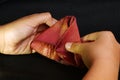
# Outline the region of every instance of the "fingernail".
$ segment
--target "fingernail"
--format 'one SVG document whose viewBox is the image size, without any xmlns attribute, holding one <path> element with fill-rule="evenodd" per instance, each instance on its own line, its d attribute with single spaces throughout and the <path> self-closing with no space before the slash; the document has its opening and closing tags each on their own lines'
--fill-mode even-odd
<svg viewBox="0 0 120 80">
<path fill-rule="evenodd" d="M 32 53 L 35 53 L 37 51 L 33 50 L 32 49 Z"/>
<path fill-rule="evenodd" d="M 66 43 L 65 47 L 68 49 L 70 49 L 72 45 L 72 43 L 68 42 L 70 43 Z"/>
</svg>

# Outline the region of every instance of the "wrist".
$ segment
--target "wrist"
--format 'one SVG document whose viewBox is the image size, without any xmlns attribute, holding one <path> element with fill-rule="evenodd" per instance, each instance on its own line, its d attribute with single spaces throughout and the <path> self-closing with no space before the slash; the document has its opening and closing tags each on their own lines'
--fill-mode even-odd
<svg viewBox="0 0 120 80">
<path fill-rule="evenodd" d="M 110 59 L 112 60 L 106 60 L 108 59 L 104 60 L 98 60 L 94 61 L 90 68 L 88 72 L 83 79 L 84 80 L 117 80 L 118 78 L 119 65 L 119 61 L 114 60 Z"/>
</svg>

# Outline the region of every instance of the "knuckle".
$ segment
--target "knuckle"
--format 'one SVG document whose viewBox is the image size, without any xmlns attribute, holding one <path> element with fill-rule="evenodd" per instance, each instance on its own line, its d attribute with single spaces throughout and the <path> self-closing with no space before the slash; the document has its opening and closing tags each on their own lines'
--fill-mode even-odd
<svg viewBox="0 0 120 80">
<path fill-rule="evenodd" d="M 106 31 L 105 30 L 104 35 L 113 36 L 115 35 L 111 32 L 113 31 Z"/>
<path fill-rule="evenodd" d="M 113 35 L 112 31 L 105 31 L 104 30 L 103 35 L 105 38 L 105 39 L 109 40 L 110 38 L 110 40 L 115 39 L 114 34 Z"/>
</svg>

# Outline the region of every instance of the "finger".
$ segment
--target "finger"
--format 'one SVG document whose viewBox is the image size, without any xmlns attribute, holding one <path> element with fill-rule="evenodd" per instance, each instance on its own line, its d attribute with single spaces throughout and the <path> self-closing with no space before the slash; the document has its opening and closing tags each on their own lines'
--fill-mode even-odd
<svg viewBox="0 0 120 80">
<path fill-rule="evenodd" d="M 91 33 L 87 35 L 86 35 L 81 39 L 85 42 L 90 41 L 93 41 L 97 39 L 98 37 L 98 32 L 94 32 L 96 33 Z"/>
<path fill-rule="evenodd" d="M 33 48 L 32 51 L 32 53 L 35 53 L 36 52 Z"/>
<path fill-rule="evenodd" d="M 26 16 L 15 21 L 12 23 L 19 24 L 17 23 L 22 24 L 23 24 L 23 23 L 29 26 L 36 27 L 41 24 L 48 24 L 46 25 L 51 26 L 57 22 L 57 20 L 53 18 L 49 12 L 45 12 L 47 13 L 38 13 L 27 16 Z"/>
<path fill-rule="evenodd" d="M 111 36 L 112 33 L 109 31 L 101 31 L 97 32 L 91 33 L 83 37 L 82 39 L 84 42 L 91 41 L 100 40 L 104 40 L 104 42 L 107 37 L 108 39 L 110 35 Z"/>
<path fill-rule="evenodd" d="M 30 16 L 27 17 L 31 17 L 28 19 L 33 21 L 35 22 L 30 25 L 36 26 L 41 24 L 45 24 L 44 23 L 48 25 L 49 26 L 51 26 L 57 22 L 57 20 L 53 18 L 52 17 L 50 13 L 49 12 L 43 13 L 34 14 Z M 28 20 L 28 22 L 29 22 L 29 21 Z"/>
<path fill-rule="evenodd" d="M 52 17 L 50 13 L 48 12 L 44 13 L 42 13 L 34 14 L 30 16 L 27 17 L 31 17 L 28 19 L 33 21 L 34 21 L 34 25 L 33 23 L 34 26 L 45 23 L 46 24 L 49 26 L 51 26 L 57 22 L 57 20 L 53 18 Z M 30 18 L 31 18 L 32 19 L 30 19 Z M 29 21 L 28 20 L 28 22 L 29 22 Z"/>
<path fill-rule="evenodd" d="M 50 20 L 46 21 L 46 24 L 50 27 L 56 23 L 58 21 L 54 18 L 50 18 Z"/>
<path fill-rule="evenodd" d="M 65 46 L 66 50 L 73 53 L 78 54 L 82 54 L 85 48 L 88 44 L 89 43 L 75 43 L 69 42 L 71 43 L 66 43 Z"/>
</svg>

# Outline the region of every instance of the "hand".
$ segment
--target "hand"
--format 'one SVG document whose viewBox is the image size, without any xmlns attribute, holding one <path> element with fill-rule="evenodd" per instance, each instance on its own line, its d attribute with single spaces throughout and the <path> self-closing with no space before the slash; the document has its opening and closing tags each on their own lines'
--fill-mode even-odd
<svg viewBox="0 0 120 80">
<path fill-rule="evenodd" d="M 107 60 L 113 59 L 117 59 L 118 61 L 119 54 L 118 54 L 120 50 L 120 47 L 114 36 L 111 32 L 107 31 L 100 31 L 102 32 L 97 32 L 89 34 L 83 37 L 82 39 L 84 43 L 67 43 L 66 45 L 66 49 L 71 52 L 76 54 L 80 54 L 81 55 L 83 60 L 87 67 L 90 67 L 93 62 L 97 60 L 102 60 L 106 59 L 104 60 L 109 59 Z"/>
<path fill-rule="evenodd" d="M 34 38 L 37 33 L 38 32 L 43 30 L 47 27 L 44 25 L 48 25 L 49 27 L 53 25 L 56 21 L 51 15 L 51 14 L 47 12 L 48 13 L 39 13 L 30 15 L 17 20 L 7 24 L 1 26 L 0 29 L 0 52 L 6 54 L 27 54 L 32 53 L 32 51 L 30 47 L 31 42 Z"/>
<path fill-rule="evenodd" d="M 82 39 L 84 43 L 67 43 L 66 45 L 66 49 L 71 52 L 75 54 L 77 54 L 81 55 L 81 56 L 83 60 L 83 61 L 88 68 L 90 68 L 90 69 L 86 75 L 84 76 L 83 80 L 117 80 L 118 78 L 119 64 L 119 60 L 120 46 L 116 40 L 113 34 L 111 33 L 113 32 L 107 31 L 100 31 L 102 32 L 97 32 L 89 34 L 82 38 Z"/>
</svg>

